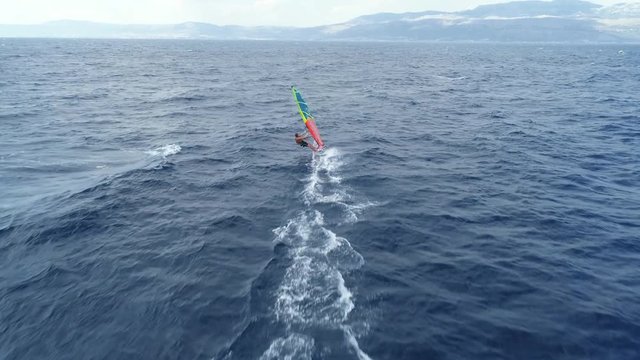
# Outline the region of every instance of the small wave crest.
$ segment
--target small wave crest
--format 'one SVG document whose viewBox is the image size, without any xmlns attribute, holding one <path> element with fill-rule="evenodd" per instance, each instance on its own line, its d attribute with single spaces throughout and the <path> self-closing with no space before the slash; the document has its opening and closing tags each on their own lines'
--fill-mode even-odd
<svg viewBox="0 0 640 360">
<path fill-rule="evenodd" d="M 166 157 L 177 154 L 178 153 L 182 150 L 181 146 L 176 144 L 168 144 L 170 145 L 166 145 L 158 147 L 152 150 L 146 151 L 146 153 L 152 156 L 161 156 L 166 158 Z"/>
</svg>

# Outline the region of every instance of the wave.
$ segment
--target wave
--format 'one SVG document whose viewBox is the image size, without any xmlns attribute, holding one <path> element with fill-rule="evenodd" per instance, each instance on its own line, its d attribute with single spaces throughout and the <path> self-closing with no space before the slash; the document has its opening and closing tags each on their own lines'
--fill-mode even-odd
<svg viewBox="0 0 640 360">
<path fill-rule="evenodd" d="M 116 180 L 135 177 L 136 173 L 143 173 L 170 168 L 169 157 L 178 153 L 182 150 L 181 146 L 174 144 L 169 144 L 146 151 L 142 150 L 130 150 L 122 149 L 122 152 L 127 154 L 125 159 L 121 158 L 117 160 L 107 161 L 108 159 L 98 162 L 87 160 L 80 162 L 62 162 L 42 163 L 12 167 L 12 171 L 24 174 L 37 175 L 41 173 L 62 173 L 66 175 L 59 187 L 42 186 L 42 190 L 30 192 L 30 198 L 17 206 L 7 207 L 8 212 L 6 216 L 0 206 L 0 229 L 5 227 L 4 223 L 23 222 L 37 214 L 44 215 L 50 207 L 55 207 L 79 196 L 99 190 L 106 186 L 110 186 Z M 148 182 L 144 185 L 151 186 L 156 186 L 165 182 L 154 180 L 153 184 Z"/>
<path fill-rule="evenodd" d="M 182 150 L 181 146 L 174 144 L 168 144 L 170 145 L 166 145 L 158 147 L 152 150 L 146 151 L 146 153 L 152 156 L 161 156 L 166 158 L 166 157 L 177 154 L 178 153 Z"/>
</svg>

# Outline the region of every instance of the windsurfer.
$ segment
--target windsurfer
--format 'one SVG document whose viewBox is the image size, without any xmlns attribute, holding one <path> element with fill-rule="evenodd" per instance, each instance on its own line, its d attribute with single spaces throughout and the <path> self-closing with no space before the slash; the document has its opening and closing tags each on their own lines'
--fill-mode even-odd
<svg viewBox="0 0 640 360">
<path fill-rule="evenodd" d="M 309 136 L 309 134 L 307 133 L 301 134 L 295 133 L 295 142 L 299 145 L 303 147 L 308 147 L 314 152 L 318 150 L 316 146 L 305 141 Z"/>
</svg>

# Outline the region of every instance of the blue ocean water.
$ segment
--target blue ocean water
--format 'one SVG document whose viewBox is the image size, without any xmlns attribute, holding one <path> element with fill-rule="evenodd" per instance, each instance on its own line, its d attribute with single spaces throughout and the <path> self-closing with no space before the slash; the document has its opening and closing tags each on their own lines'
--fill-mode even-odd
<svg viewBox="0 0 640 360">
<path fill-rule="evenodd" d="M 639 359 L 640 352 L 640 46 L 434 44 L 0 39 L 0 359 Z M 303 130 L 288 87 L 297 84 L 314 111 L 328 149 L 315 156 L 293 143 L 293 132 Z"/>
</svg>

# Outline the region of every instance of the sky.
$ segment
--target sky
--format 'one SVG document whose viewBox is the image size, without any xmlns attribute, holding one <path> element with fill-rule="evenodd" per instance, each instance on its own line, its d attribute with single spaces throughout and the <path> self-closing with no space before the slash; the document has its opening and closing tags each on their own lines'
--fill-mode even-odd
<svg viewBox="0 0 640 360">
<path fill-rule="evenodd" d="M 124 24 L 170 24 L 191 21 L 207 22 L 219 25 L 245 25 L 249 26 L 262 25 L 295 26 L 301 27 L 332 24 L 346 21 L 358 16 L 381 12 L 401 12 L 435 10 L 450 11 L 469 9 L 482 4 L 506 2 L 499 0 L 317 0 L 0 0 L 0 24 L 33 24 L 57 20 L 80 20 Z M 591 2 L 603 5 L 611 5 L 625 0 L 592 0 Z"/>
</svg>

